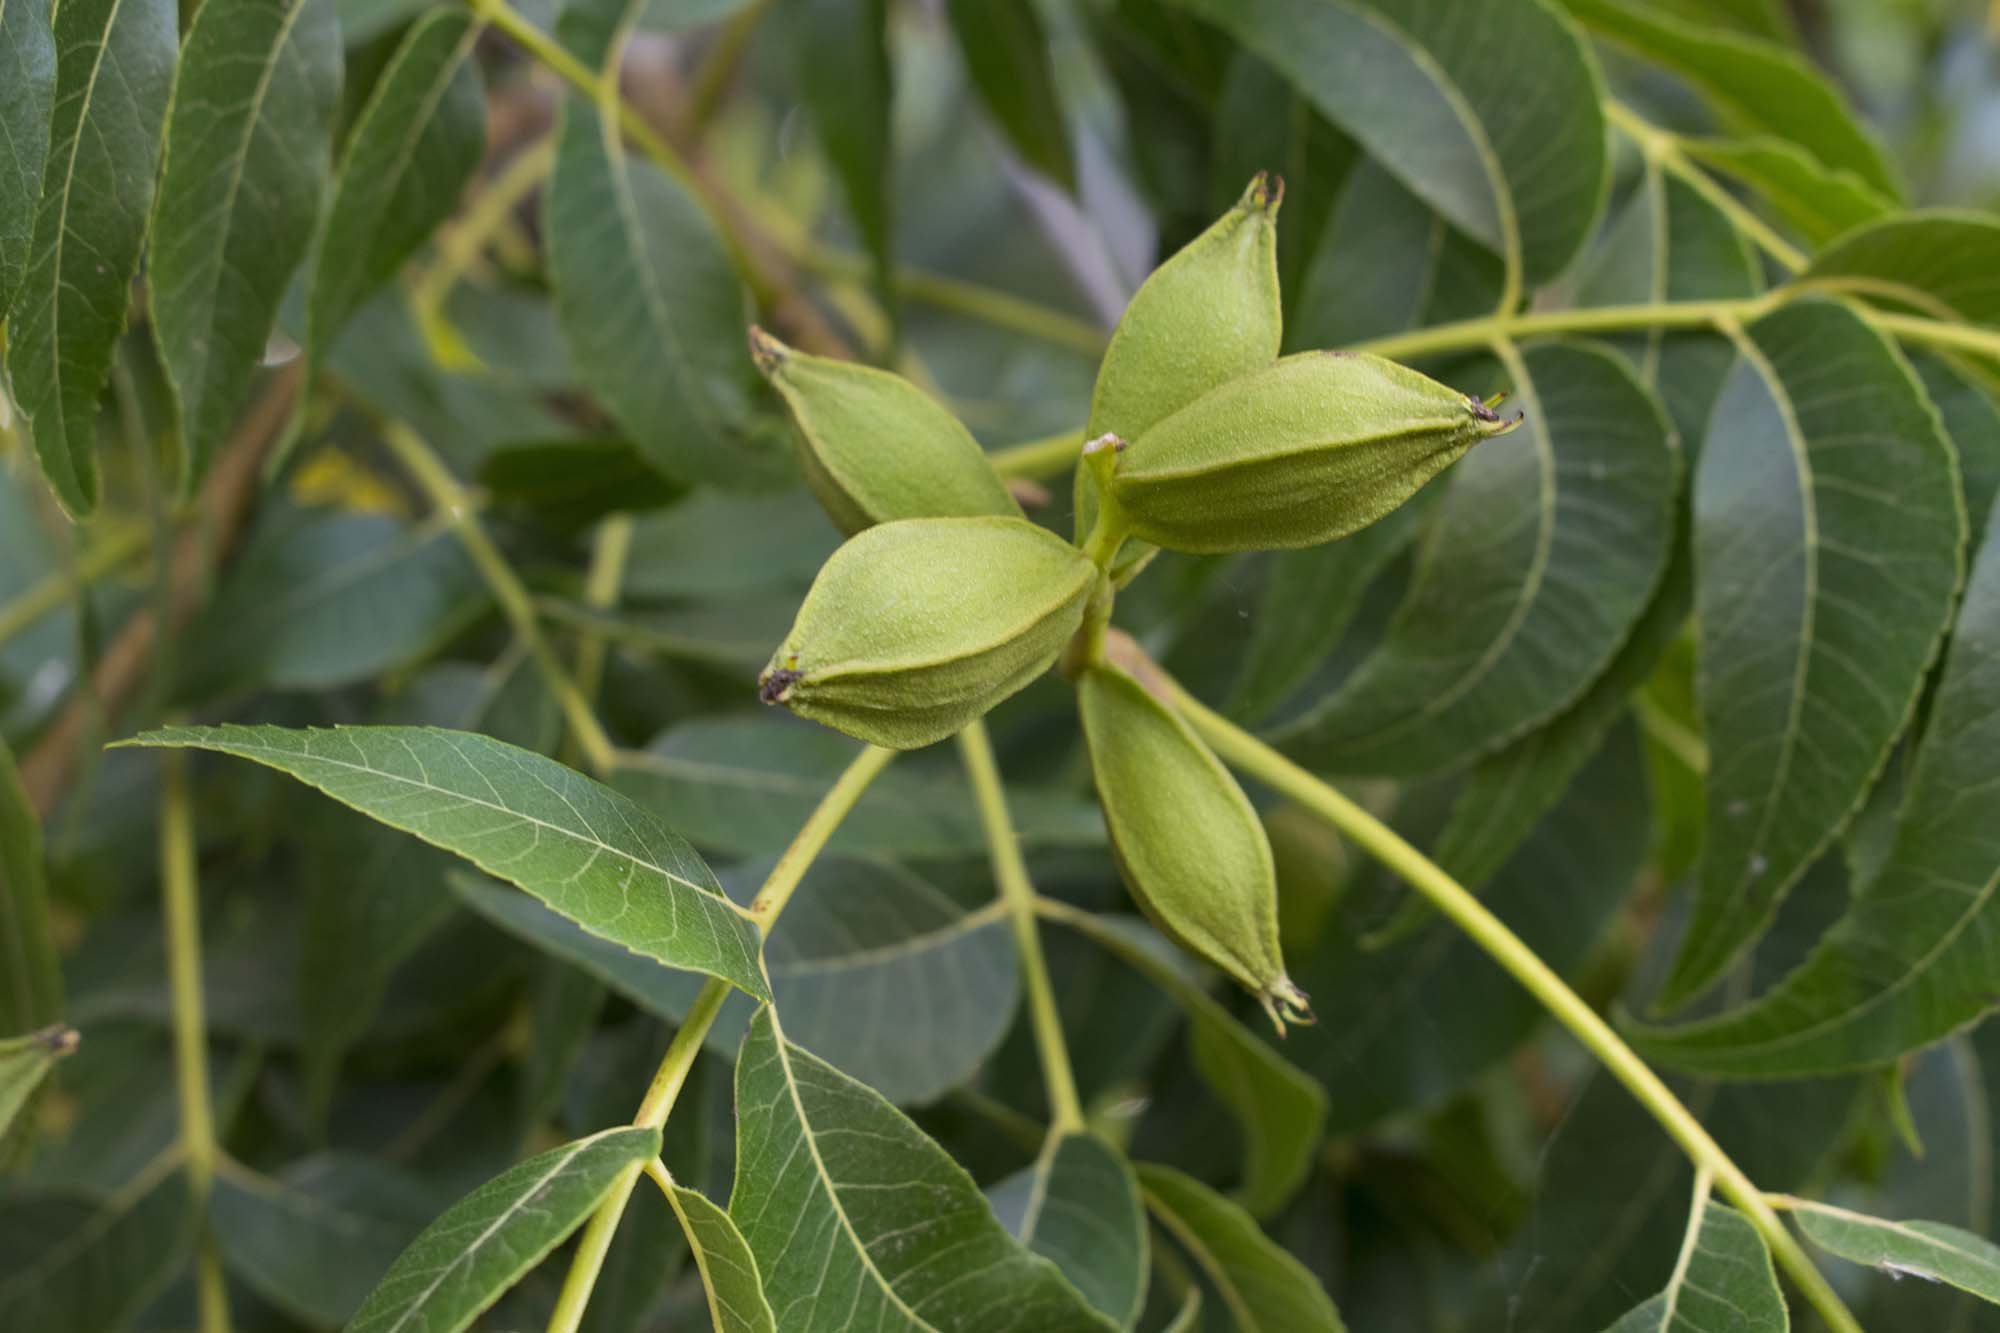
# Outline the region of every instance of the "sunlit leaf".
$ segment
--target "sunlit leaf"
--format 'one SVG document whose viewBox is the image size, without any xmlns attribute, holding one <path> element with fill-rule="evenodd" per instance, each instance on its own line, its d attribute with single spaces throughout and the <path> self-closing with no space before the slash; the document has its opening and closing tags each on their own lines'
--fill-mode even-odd
<svg viewBox="0 0 2000 1333">
<path fill-rule="evenodd" d="M 775 1333 L 776 1325 L 758 1273 L 755 1258 L 728 1213 L 695 1190 L 675 1186 L 666 1195 L 681 1224 L 700 1271 L 715 1333 Z"/>
<path fill-rule="evenodd" d="M 1948 1284 L 2000 1305 L 2000 1246 L 1960 1228 L 1923 1220 L 1897 1221 L 1876 1218 L 1827 1205 L 1798 1201 L 1793 1211 L 1805 1235 L 1825 1251 L 1856 1263 L 1871 1265 L 1895 1276 L 1917 1278 Z"/>
<path fill-rule="evenodd" d="M 1063 1278 L 1055 1265 L 1027 1250 L 1007 1234 L 965 1170 L 879 1096 L 784 1040 L 769 1006 L 753 1018 L 737 1066 L 738 1136 L 736 1178 L 729 1211 L 755 1256 L 779 1328 L 806 1332 L 864 1324 L 886 1329 L 956 1328 L 969 1333 L 1002 1329 L 1097 1330 L 1113 1328 Z"/>
<path fill-rule="evenodd" d="M 1829 169 L 1808 151 L 1782 139 L 1759 136 L 1741 139 L 1703 138 L 1683 140 L 1681 149 L 1695 161 L 1725 173 L 1760 194 L 1774 210 L 1808 240 L 1821 245 L 1850 230 L 1883 217 L 1893 209 L 1892 201 L 1850 171 Z"/>
<path fill-rule="evenodd" d="M 529 891 L 591 932 L 662 963 L 720 976 L 759 998 L 769 998 L 758 960 L 758 933 L 754 924 L 723 895 L 712 873 L 681 837 L 642 807 L 545 757 L 476 734 L 431 728 L 348 727 L 331 730 L 227 726 L 171 728 L 145 734 L 131 744 L 209 749 L 252 760 L 291 774 L 355 809 L 461 856 Z"/>
<path fill-rule="evenodd" d="M 15 1120 L 59 1060 L 74 1050 L 80 1038 L 74 1029 L 58 1025 L 28 1034 L 0 1039 L 0 1144 L 9 1143 Z"/>
<path fill-rule="evenodd" d="M 472 1191 L 433 1221 L 397 1258 L 346 1327 L 348 1333 L 454 1333 L 467 1327 L 525 1273 L 583 1222 L 624 1173 L 658 1153 L 659 1130 L 625 1126 L 566 1144 L 516 1165 Z"/>
<path fill-rule="evenodd" d="M 1753 1226 L 1737 1211 L 1712 1199 L 1704 1199 L 1691 1219 L 1681 1256 L 1664 1291 L 1638 1306 L 1610 1327 L 1605 1333 L 1786 1333 L 1791 1323 L 1768 1250 Z"/>
</svg>

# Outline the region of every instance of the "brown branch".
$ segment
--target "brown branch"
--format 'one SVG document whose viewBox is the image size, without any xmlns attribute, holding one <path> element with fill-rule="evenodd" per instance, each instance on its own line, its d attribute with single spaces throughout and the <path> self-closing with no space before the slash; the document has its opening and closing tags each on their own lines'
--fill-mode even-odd
<svg viewBox="0 0 2000 1333">
<path fill-rule="evenodd" d="M 274 375 L 219 454 L 198 496 L 195 519 L 178 534 L 172 557 L 170 608 L 173 632 L 185 625 L 201 604 L 212 571 L 233 548 L 252 506 L 266 452 L 285 427 L 300 386 L 301 370 L 296 362 Z M 100 658 L 86 690 L 73 697 L 32 748 L 20 766 L 23 785 L 36 812 L 46 821 L 76 772 L 88 734 L 97 718 L 115 716 L 144 683 L 159 635 L 156 610 L 150 606 L 133 614 Z"/>
</svg>

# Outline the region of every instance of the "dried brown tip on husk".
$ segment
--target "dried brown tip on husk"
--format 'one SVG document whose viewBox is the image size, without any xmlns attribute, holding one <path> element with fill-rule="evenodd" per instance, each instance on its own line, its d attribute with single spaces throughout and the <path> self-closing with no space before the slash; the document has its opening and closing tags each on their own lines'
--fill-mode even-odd
<svg viewBox="0 0 2000 1333">
<path fill-rule="evenodd" d="M 789 694 L 791 687 L 803 677 L 803 672 L 789 669 L 774 669 L 766 671 L 759 676 L 759 698 L 765 705 L 775 705 L 783 703 Z"/>
<path fill-rule="evenodd" d="M 1287 1035 L 1287 1023 L 1298 1026 L 1316 1025 L 1317 1019 L 1309 1004 L 1309 996 L 1287 977 L 1282 977 L 1257 998 L 1281 1038 Z"/>
<path fill-rule="evenodd" d="M 790 354 L 790 348 L 760 326 L 753 324 L 748 328 L 748 346 L 754 362 L 761 373 L 767 376 L 773 375 Z"/>
<path fill-rule="evenodd" d="M 1283 176 L 1267 171 L 1258 171 L 1254 177 L 1246 194 L 1249 201 L 1258 209 L 1275 213 L 1281 207 L 1285 192 L 1285 184 Z"/>
</svg>

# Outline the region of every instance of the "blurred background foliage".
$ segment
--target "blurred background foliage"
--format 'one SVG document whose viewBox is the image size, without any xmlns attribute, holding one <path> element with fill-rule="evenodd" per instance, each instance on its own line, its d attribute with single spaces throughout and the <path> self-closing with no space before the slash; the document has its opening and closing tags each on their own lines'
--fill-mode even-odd
<svg viewBox="0 0 2000 1333">
<path fill-rule="evenodd" d="M 42 828 L 67 1019 L 86 1035 L 34 1109 L 35 1134 L 0 1190 L 0 1312 L 37 1300 L 52 1329 L 190 1328 L 195 1294 L 172 1150 L 177 1126 L 156 865 L 162 760 L 99 745 L 173 714 L 303 724 L 405 720 L 474 729 L 583 762 L 475 563 L 380 441 L 383 417 L 412 425 L 460 476 L 630 760 L 616 784 L 669 816 L 746 893 L 848 753 L 830 737 L 755 708 L 751 680 L 837 536 L 801 489 L 755 475 L 691 488 L 650 470 L 577 370 L 548 289 L 539 201 L 560 87 L 496 34 L 479 42 L 488 147 L 462 208 L 339 337 L 274 484 L 177 525 L 161 477 L 170 407 L 146 332 L 127 333 L 100 433 L 108 499 L 87 529 L 57 515 L 17 432 L 0 458 L 0 727 Z M 761 0 L 654 0 L 627 57 L 625 88 L 644 116 L 692 154 L 781 284 L 777 305 L 822 345 L 891 364 L 943 397 L 992 449 L 1072 431 L 1085 414 L 1100 341 L 1144 273 L 1233 200 L 1256 168 L 1286 174 L 1280 262 L 1297 346 L 1345 340 L 1370 318 L 1322 281 L 1341 186 L 1372 165 L 1263 63 L 1155 0 L 1035 3 L 1048 64 L 1009 63 L 1007 33 L 961 41 L 979 6 L 914 1 L 891 5 L 887 211 L 858 210 L 800 92 L 814 77 L 857 78 L 836 41 L 797 43 L 801 7 Z M 1282 1159 L 1264 1204 L 1272 1232 L 1323 1280 L 1356 1330 L 1597 1329 L 1660 1286 L 1677 1250 L 1692 1172 L 1658 1130 L 1507 982 L 1437 924 L 1380 950 L 1363 941 L 1397 911 L 1401 891 L 1294 809 L 1266 802 L 1284 881 L 1287 949 L 1329 1025 L 1283 1045 L 1317 1091 L 1251 1098 L 1191 1060 L 1181 1008 L 1100 944 L 1057 930 L 1048 943 L 1085 1100 L 1110 1136 L 1222 1187 Z M 619 972 L 550 916 L 453 873 L 450 860 L 259 768 L 195 764 L 213 1097 L 227 1153 L 210 1210 L 241 1330 L 337 1326 L 426 1219 L 527 1152 L 628 1118 L 688 991 Z M 899 1100 L 987 1186 L 1028 1162 L 1042 1105 L 1009 952 L 972 916 L 985 896 L 979 833 L 955 767 L 925 755 L 898 763 L 840 836 L 777 939 L 850 971 L 818 1049 Z M 2000 1167 L 2000 1036 L 1989 1026 L 1924 1052 L 1894 1074 L 1681 1086 L 1758 1183 L 1991 1232 Z M 1497 908 L 1595 1001 L 1648 994 L 1667 960 L 1701 802 L 1659 729 L 1625 726 L 1487 890 Z M 1670 0 L 1659 7 L 1798 45 L 1834 77 L 1880 134 L 1915 203 L 2000 208 L 2000 7 L 1946 0 Z M 1342 679 L 1382 632 L 1410 570 L 1395 543 L 1346 580 L 1347 614 L 1300 626 L 1277 559 L 1166 557 L 1119 602 L 1119 618 L 1199 694 L 1257 718 Z M 1039 887 L 1090 909 L 1121 905 L 1062 683 L 1041 681 L 993 719 Z M 647 1192 L 617 1241 L 588 1328 L 696 1327 L 706 1315 L 670 1214 Z M 728 1068 L 705 1060 L 666 1141 L 676 1178 L 726 1195 L 733 1132 Z M 1998 1329 L 1992 1310 L 1942 1288 L 1848 1272 L 1841 1279 L 1871 1329 Z M 349 124 L 424 0 L 340 0 Z M 1842 901 L 1844 868 L 1830 857 L 1757 952 L 1760 974 L 1788 969 Z M 1710 114 L 1675 78 L 1601 48 L 1613 86 L 1662 124 L 1702 132 Z M 1355 789 L 1412 833 L 1441 824 L 1444 793 L 1374 781 Z M 552 1302 L 560 1261 L 547 1262 L 488 1317 L 495 1329 L 537 1325 Z M 1651 709 L 1686 723 L 1693 658 L 1683 641 L 1646 690 Z M 924 981 L 849 957 L 888 944 L 927 954 L 946 979 Z M 602 518 L 635 512 L 621 573 L 593 577 Z M 278 339 L 260 393 L 296 377 L 295 346 Z M 1067 483 L 1054 476 L 1039 516 L 1066 529 Z M 1171 1316 L 1172 1282 L 1161 1283 L 1144 1328 Z M 557 31 L 552 0 L 528 0 L 525 17 Z M 252 407 L 268 437 L 291 403 Z M 1637 169 L 1621 140 L 1615 202 Z"/>
</svg>

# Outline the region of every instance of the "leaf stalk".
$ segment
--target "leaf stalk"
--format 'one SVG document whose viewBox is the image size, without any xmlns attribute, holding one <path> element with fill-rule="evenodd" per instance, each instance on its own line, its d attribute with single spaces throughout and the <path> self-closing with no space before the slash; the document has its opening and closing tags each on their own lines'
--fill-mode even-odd
<svg viewBox="0 0 2000 1333">
<path fill-rule="evenodd" d="M 1001 902 L 1005 904 L 1026 984 L 1030 1018 L 1051 1114 L 1050 1138 L 1085 1129 L 1085 1120 L 1036 922 L 1037 895 L 1028 874 L 1018 838 L 1013 827 L 989 735 L 981 719 L 959 733 L 958 742 L 975 797 Z"/>
<path fill-rule="evenodd" d="M 899 752 L 869 745 L 853 760 L 818 803 L 769 874 L 748 911 L 766 936 L 809 868 L 873 780 Z M 646 1164 L 638 1162 L 625 1170 L 586 1225 L 548 1326 L 549 1333 L 574 1333 L 579 1328 L 618 1225 Z M 705 983 L 673 1037 L 633 1122 L 640 1127 L 663 1128 L 731 988 L 728 982 L 712 977 Z"/>
</svg>

